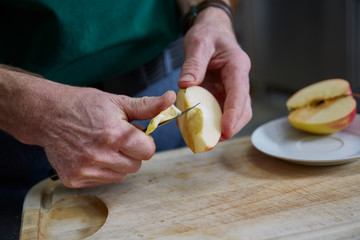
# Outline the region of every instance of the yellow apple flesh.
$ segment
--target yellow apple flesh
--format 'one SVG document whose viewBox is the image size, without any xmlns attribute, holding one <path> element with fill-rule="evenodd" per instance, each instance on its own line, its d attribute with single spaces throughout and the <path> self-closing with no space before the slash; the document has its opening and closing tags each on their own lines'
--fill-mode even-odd
<svg viewBox="0 0 360 240">
<path fill-rule="evenodd" d="M 221 134 L 221 125 L 222 111 L 215 97 L 207 90 L 199 86 L 193 86 L 188 88 L 178 90 L 176 105 L 182 112 L 200 102 L 198 106 L 178 118 L 178 125 L 184 140 L 189 148 L 195 153 L 205 152 L 211 150 L 219 141 Z"/>
<path fill-rule="evenodd" d="M 330 134 L 341 130 L 349 126 L 354 119 L 356 114 L 356 101 L 351 95 L 351 90 L 350 85 L 346 80 L 340 79 L 329 79 L 312 84 L 300 90 L 288 99 L 286 105 L 290 112 L 288 119 L 291 125 L 301 130 L 312 133 L 319 134 Z"/>
<path fill-rule="evenodd" d="M 166 109 L 161 112 L 150 121 L 145 132 L 147 135 L 153 132 L 158 126 L 160 124 L 166 121 L 173 119 L 181 114 L 181 112 L 175 105 L 171 105 L 170 107 Z"/>
</svg>

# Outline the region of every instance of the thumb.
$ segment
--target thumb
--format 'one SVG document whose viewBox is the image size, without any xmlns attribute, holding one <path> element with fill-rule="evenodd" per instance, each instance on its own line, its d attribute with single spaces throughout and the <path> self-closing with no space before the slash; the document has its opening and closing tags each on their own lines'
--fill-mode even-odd
<svg viewBox="0 0 360 240">
<path fill-rule="evenodd" d="M 209 62 L 210 56 L 206 56 L 209 51 L 204 49 L 206 51 L 203 51 L 201 46 L 196 48 L 191 45 L 187 45 L 187 47 L 185 50 L 185 54 L 186 58 L 181 71 L 180 76 L 178 83 L 179 88 L 185 88 L 196 85 L 200 85 L 204 78 Z"/>
<path fill-rule="evenodd" d="M 128 98 L 123 105 L 123 110 L 127 116 L 129 122 L 136 120 L 142 120 L 149 119 L 154 117 L 162 111 L 168 108 L 174 103 L 176 99 L 176 95 L 174 91 L 168 91 L 161 96 L 157 97 L 152 97 L 132 98 Z"/>
</svg>

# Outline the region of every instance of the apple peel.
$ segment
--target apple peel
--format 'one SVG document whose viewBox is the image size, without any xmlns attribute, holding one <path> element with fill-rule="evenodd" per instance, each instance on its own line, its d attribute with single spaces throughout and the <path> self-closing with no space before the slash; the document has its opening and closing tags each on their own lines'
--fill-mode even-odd
<svg viewBox="0 0 360 240">
<path fill-rule="evenodd" d="M 147 127 L 145 134 L 147 134 L 147 135 L 153 132 L 159 125 L 160 124 L 164 122 L 172 119 L 177 117 L 177 116 L 181 115 L 182 112 L 174 105 L 173 105 L 159 113 L 158 115 L 153 118 L 152 118 Z"/>
</svg>

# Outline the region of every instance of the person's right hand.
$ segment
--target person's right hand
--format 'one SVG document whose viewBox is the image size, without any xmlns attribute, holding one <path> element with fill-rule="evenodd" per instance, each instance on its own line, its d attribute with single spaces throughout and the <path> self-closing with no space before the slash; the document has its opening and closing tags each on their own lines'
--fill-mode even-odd
<svg viewBox="0 0 360 240">
<path fill-rule="evenodd" d="M 140 120 L 152 118 L 175 102 L 175 94 L 170 92 L 160 97 L 133 98 L 108 94 L 94 89 L 84 88 L 71 88 L 62 99 L 58 99 L 53 114 L 48 115 L 44 129 L 45 140 L 43 144 L 49 160 L 58 173 L 64 184 L 70 187 L 88 187 L 107 183 L 123 181 L 127 174 L 138 171 L 143 160 L 149 160 L 155 152 L 155 145 L 152 137 L 145 134 L 135 126 L 129 123 L 134 120 Z M 66 100 L 61 105 L 61 100 Z"/>
<path fill-rule="evenodd" d="M 72 187 L 92 186 L 112 182 L 118 182 L 123 181 L 127 173 L 133 173 L 139 170 L 142 160 L 149 160 L 155 152 L 155 145 L 152 137 L 145 134 L 129 122 L 136 120 L 150 119 L 175 102 L 175 94 L 170 92 L 161 97 L 130 98 L 125 96 L 118 96 L 105 93 L 92 89 L 82 89 L 76 88 L 68 98 L 72 100 L 66 104 L 65 109 L 60 109 L 59 113 L 63 113 L 60 118 L 49 119 L 48 134 L 48 139 L 44 145 L 47 156 L 65 184 Z"/>
<path fill-rule="evenodd" d="M 175 102 L 176 96 L 172 90 L 159 97 L 130 98 L 126 96 L 110 94 L 91 88 L 73 87 L 30 76 L 26 81 L 18 76 L 21 81 L 22 94 L 15 103 L 23 106 L 16 106 L 12 114 L 21 114 L 17 121 L 13 122 L 15 127 L 22 123 L 23 129 L 16 128 L 9 132 L 23 143 L 39 145 L 44 147 L 49 160 L 64 184 L 69 187 L 89 187 L 103 184 L 123 181 L 127 174 L 138 171 L 143 160 L 150 159 L 155 152 L 155 145 L 152 137 L 147 135 L 136 126 L 130 123 L 132 121 L 152 118 Z"/>
</svg>

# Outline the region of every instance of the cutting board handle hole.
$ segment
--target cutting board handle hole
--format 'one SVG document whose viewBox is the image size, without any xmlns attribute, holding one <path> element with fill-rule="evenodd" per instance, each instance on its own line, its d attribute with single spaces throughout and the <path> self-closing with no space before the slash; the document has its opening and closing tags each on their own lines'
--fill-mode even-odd
<svg viewBox="0 0 360 240">
<path fill-rule="evenodd" d="M 92 235 L 98 231 L 102 227 L 106 220 L 108 215 L 108 209 L 102 200 L 93 196 L 76 196 L 59 200 L 53 204 L 49 211 L 41 218 L 39 227 L 40 239 L 82 239 Z"/>
</svg>

